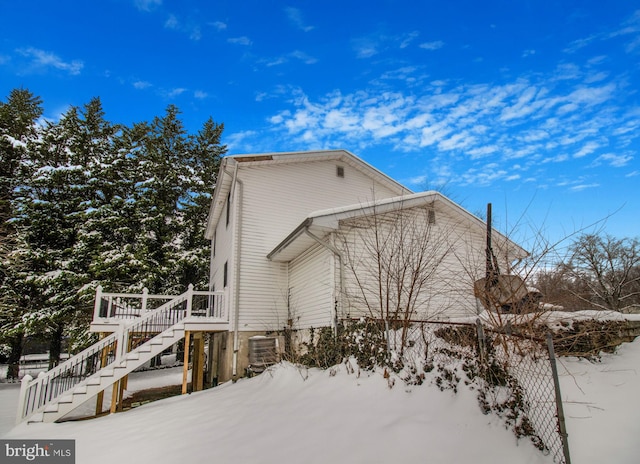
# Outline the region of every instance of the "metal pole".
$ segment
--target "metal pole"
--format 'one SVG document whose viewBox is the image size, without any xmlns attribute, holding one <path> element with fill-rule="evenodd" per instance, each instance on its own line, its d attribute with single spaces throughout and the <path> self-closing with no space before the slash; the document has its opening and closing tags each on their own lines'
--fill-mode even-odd
<svg viewBox="0 0 640 464">
<path fill-rule="evenodd" d="M 484 331 L 480 319 L 476 319 L 476 324 L 478 341 L 478 345 L 480 361 L 483 362 L 485 361 L 486 345 L 486 341 Z"/>
<path fill-rule="evenodd" d="M 565 464 L 571 464 L 568 441 L 568 434 L 567 434 L 561 394 L 557 369 L 555 354 L 553 344 L 552 336 L 549 331 L 546 336 L 547 345 L 554 383 L 555 391 L 557 416 L 560 433 L 563 445 L 563 452 L 565 459 Z"/>
</svg>

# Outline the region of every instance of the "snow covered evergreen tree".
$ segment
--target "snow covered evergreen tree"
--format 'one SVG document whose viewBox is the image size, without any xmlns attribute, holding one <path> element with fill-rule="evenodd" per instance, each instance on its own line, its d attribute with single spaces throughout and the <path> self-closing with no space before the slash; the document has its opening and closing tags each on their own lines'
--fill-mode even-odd
<svg viewBox="0 0 640 464">
<path fill-rule="evenodd" d="M 189 283 L 200 285 L 206 282 L 208 261 L 203 229 L 220 158 L 227 149 L 219 143 L 223 126 L 215 124 L 212 120 L 208 120 L 196 136 L 189 136 L 178 116 L 180 110 L 171 104 L 163 117 L 157 117 L 150 123 L 137 123 L 129 132 L 131 143 L 131 157 L 137 161 L 137 179 L 134 199 L 139 225 L 136 250 L 139 263 L 138 280 L 153 293 L 181 293 Z M 199 219 L 202 223 L 196 224 Z"/>
<path fill-rule="evenodd" d="M 19 288 L 17 284 L 19 271 L 23 266 L 13 253 L 22 244 L 11 221 L 14 215 L 15 188 L 21 184 L 23 176 L 23 166 L 28 160 L 29 146 L 37 137 L 37 120 L 43 115 L 42 100 L 26 89 L 13 89 L 5 102 L 0 101 L 0 343 L 6 347 L 8 352 L 8 367 L 7 378 L 14 379 L 18 378 L 19 362 L 22 351 L 25 332 L 22 322 L 23 318 L 29 311 L 29 294 L 28 289 Z"/>
<path fill-rule="evenodd" d="M 106 120 L 100 99 L 95 98 L 81 108 L 72 106 L 57 122 L 36 123 L 42 112 L 39 99 L 27 92 L 19 93 L 0 107 L 0 145 L 3 157 L 20 176 L 12 175 L 8 168 L 0 172 L 0 184 L 4 254 L 0 255 L 2 267 L 0 319 L 3 329 L 3 338 L 0 343 L 12 345 L 19 358 L 23 337 L 36 334 L 49 342 L 51 366 L 58 362 L 63 339 L 67 339 L 72 350 L 88 342 L 88 323 L 91 318 L 95 288 L 98 284 L 110 291 L 139 291 L 146 286 L 151 293 L 182 293 L 190 282 L 203 288 L 208 278 L 208 248 L 204 236 L 205 223 L 220 158 L 227 149 L 220 143 L 223 127 L 209 120 L 196 135 L 188 134 L 179 118 L 179 109 L 171 104 L 163 116 L 127 127 L 112 124 Z M 8 230 L 13 246 L 8 247 Z"/>
<path fill-rule="evenodd" d="M 15 221 L 16 231 L 27 247 L 16 252 L 21 254 L 18 259 L 24 264 L 20 272 L 22 285 L 30 287 L 33 295 L 33 305 L 23 323 L 27 331 L 45 335 L 49 342 L 50 364 L 55 365 L 59 360 L 64 332 L 69 322 L 77 319 L 80 308 L 78 291 L 87 283 L 88 277 L 84 269 L 75 265 L 75 249 L 80 228 L 84 220 L 84 203 L 88 193 L 87 163 L 83 156 L 73 150 L 81 131 L 81 119 L 76 108 L 71 108 L 61 119 L 59 123 L 47 123 L 32 151 L 30 163 L 26 166 L 28 173 L 18 190 Z"/>
</svg>

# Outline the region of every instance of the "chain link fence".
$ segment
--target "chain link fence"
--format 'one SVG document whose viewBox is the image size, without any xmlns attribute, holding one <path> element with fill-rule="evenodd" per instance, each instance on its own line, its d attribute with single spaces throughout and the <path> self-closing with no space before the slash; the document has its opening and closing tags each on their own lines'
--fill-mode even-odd
<svg viewBox="0 0 640 464">
<path fill-rule="evenodd" d="M 415 358 L 408 363 L 406 351 L 400 366 L 402 375 L 408 383 L 420 383 L 427 373 L 435 373 L 435 382 L 440 388 L 457 390 L 463 376 L 466 383 L 474 383 L 478 391 L 478 398 L 481 409 L 486 413 L 494 413 L 501 417 L 519 438 L 526 437 L 544 454 L 552 456 L 555 463 L 570 464 L 570 458 L 552 342 L 550 337 L 542 339 L 486 329 L 482 325 L 423 322 L 413 323 L 412 332 L 408 338 L 410 346 L 417 347 Z M 417 370 L 418 358 L 422 368 Z M 390 348 L 395 344 L 392 336 Z"/>
</svg>

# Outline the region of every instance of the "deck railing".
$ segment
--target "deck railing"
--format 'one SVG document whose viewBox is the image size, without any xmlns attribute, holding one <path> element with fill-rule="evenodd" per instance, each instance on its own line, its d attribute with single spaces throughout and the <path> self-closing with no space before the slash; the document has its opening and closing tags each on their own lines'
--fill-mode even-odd
<svg viewBox="0 0 640 464">
<path fill-rule="evenodd" d="M 178 296 L 116 294 L 104 293 L 99 286 L 96 293 L 96 312 L 106 311 L 112 318 L 129 319 L 129 323 L 63 363 L 47 372 L 41 372 L 35 380 L 29 374 L 23 378 L 18 407 L 17 420 L 19 422 L 42 409 L 49 403 L 103 368 L 119 363 L 126 354 L 155 336 L 186 318 L 192 317 L 228 320 L 224 305 L 222 292 L 194 291 L 191 284 L 186 292 Z M 149 298 L 168 301 L 154 309 L 148 309 L 146 304 Z M 139 313 L 135 316 L 136 305 L 123 304 L 123 301 L 134 301 L 140 298 Z"/>
</svg>

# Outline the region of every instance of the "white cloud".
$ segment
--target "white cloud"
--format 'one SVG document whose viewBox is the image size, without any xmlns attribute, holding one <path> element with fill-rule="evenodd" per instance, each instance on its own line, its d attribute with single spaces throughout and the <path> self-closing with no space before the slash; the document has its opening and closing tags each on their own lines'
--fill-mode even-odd
<svg viewBox="0 0 640 464">
<path fill-rule="evenodd" d="M 351 40 L 352 47 L 356 53 L 357 58 L 370 58 L 383 52 L 390 49 L 393 50 L 398 48 L 402 49 L 408 47 L 420 34 L 416 31 L 395 35 L 389 35 L 382 33 L 372 34 L 365 36 L 355 38 Z M 433 42 L 433 44 L 437 44 L 441 42 Z"/>
<path fill-rule="evenodd" d="M 428 50 L 437 50 L 441 48 L 445 45 L 443 41 L 439 40 L 435 41 L 423 43 L 419 45 L 420 48 Z"/>
<path fill-rule="evenodd" d="M 401 39 L 400 44 L 400 48 L 402 49 L 407 47 L 419 36 L 419 32 L 415 31 L 408 33 L 404 36 Z"/>
<path fill-rule="evenodd" d="M 208 96 L 209 95 L 205 92 L 200 90 L 196 90 L 194 93 L 194 98 L 199 99 L 206 99 Z"/>
<path fill-rule="evenodd" d="M 234 151 L 241 150 L 245 150 L 248 152 L 266 152 L 270 150 L 266 149 L 261 149 L 253 140 L 260 139 L 258 131 L 241 131 L 240 132 L 232 133 L 225 136 L 225 142 L 229 150 Z"/>
<path fill-rule="evenodd" d="M 357 58 L 369 58 L 379 53 L 379 43 L 375 39 L 369 38 L 359 38 L 352 40 L 352 45 L 356 53 Z"/>
<path fill-rule="evenodd" d="M 167 96 L 170 98 L 173 98 L 178 96 L 182 94 L 188 90 L 185 88 L 174 88 L 167 92 Z"/>
<path fill-rule="evenodd" d="M 242 36 L 240 37 L 236 37 L 227 39 L 227 42 L 233 44 L 239 45 L 248 46 L 252 45 L 252 41 L 247 37 L 246 36 Z"/>
<path fill-rule="evenodd" d="M 570 187 L 570 190 L 573 191 L 577 192 L 585 190 L 599 187 L 601 185 L 598 183 L 591 183 L 589 184 L 581 184 L 575 185 Z"/>
<path fill-rule="evenodd" d="M 638 36 L 626 44 L 625 49 L 626 53 L 635 53 L 636 51 L 640 49 L 640 36 Z"/>
<path fill-rule="evenodd" d="M 628 91 L 628 77 L 610 72 L 605 67 L 609 61 L 601 55 L 582 64 L 564 63 L 548 73 L 525 74 L 498 84 L 477 82 L 470 84 L 440 80 L 428 81 L 421 67 L 408 64 L 381 72 L 381 77 L 369 79 L 369 87 L 349 93 L 335 91 L 312 99 L 299 89 L 274 95 L 260 94 L 256 99 L 287 95 L 287 104 L 270 118 L 272 140 L 280 138 L 297 149 L 325 147 L 354 147 L 361 150 L 373 146 L 384 146 L 398 152 L 409 153 L 431 165 L 428 175 L 431 179 L 448 179 L 434 174 L 445 163 L 449 168 L 448 177 L 451 183 L 486 185 L 498 181 L 546 178 L 544 172 L 559 163 L 571 163 L 571 169 L 588 167 L 594 161 L 614 167 L 629 166 L 633 158 L 632 146 L 637 143 L 640 111 L 622 104 Z M 391 44 L 400 44 L 400 37 L 369 36 L 351 42 L 362 58 L 383 52 Z M 593 187 L 597 178 L 565 185 L 576 190 Z M 604 146 L 609 151 L 623 150 L 623 154 L 597 156 Z M 423 83 L 415 86 L 406 85 L 412 78 Z M 514 172 L 511 160 L 518 160 L 518 172 Z M 284 61 L 294 59 L 294 54 L 281 57 Z M 456 173 L 462 164 L 466 169 L 463 174 Z M 535 169 L 534 173 L 522 174 Z"/>
<path fill-rule="evenodd" d="M 28 48 L 20 49 L 17 50 L 21 55 L 31 59 L 30 65 L 34 68 L 54 68 L 66 72 L 71 75 L 79 75 L 85 64 L 79 60 L 75 60 L 68 62 L 63 60 L 54 53 L 31 47 Z"/>
<path fill-rule="evenodd" d="M 313 64 L 317 63 L 318 60 L 315 58 L 310 56 L 304 52 L 297 50 L 289 54 L 291 57 L 299 60 L 306 64 Z"/>
<path fill-rule="evenodd" d="M 213 21 L 215 22 L 206 23 L 216 29 L 218 31 L 222 31 L 227 29 L 227 24 L 223 22 L 219 21 Z"/>
<path fill-rule="evenodd" d="M 499 151 L 499 147 L 496 145 L 486 145 L 476 148 L 472 149 L 468 152 L 472 159 L 477 159 L 482 158 L 495 153 Z"/>
<path fill-rule="evenodd" d="M 599 156 L 594 162 L 594 166 L 597 166 L 602 163 L 606 163 L 613 167 L 623 167 L 627 165 L 632 159 L 633 161 L 633 156 L 629 155 L 619 155 L 612 153 L 607 153 Z"/>
<path fill-rule="evenodd" d="M 604 80 L 609 76 L 609 72 L 598 72 L 591 74 L 586 77 L 584 81 L 586 84 L 590 84 Z"/>
<path fill-rule="evenodd" d="M 192 21 L 181 21 L 175 14 L 170 14 L 164 24 L 164 27 L 167 29 L 174 30 L 185 34 L 192 40 L 197 41 L 201 39 L 202 35 L 200 26 Z"/>
<path fill-rule="evenodd" d="M 476 137 L 470 135 L 467 131 L 462 131 L 464 132 L 457 133 L 453 135 L 447 139 L 443 140 L 438 143 L 438 149 L 442 151 L 448 151 L 456 149 L 464 149 L 468 148 L 473 145 L 477 141 Z"/>
<path fill-rule="evenodd" d="M 170 14 L 164 24 L 164 27 L 170 29 L 178 29 L 179 25 L 179 22 L 177 18 L 174 14 Z"/>
<path fill-rule="evenodd" d="M 303 18 L 302 12 L 298 8 L 290 7 L 285 8 L 285 12 L 289 20 L 299 29 L 305 32 L 308 32 L 316 28 L 306 24 Z"/>
<path fill-rule="evenodd" d="M 189 37 L 192 40 L 199 41 L 202 37 L 202 35 L 201 30 L 199 26 L 192 26 L 190 30 Z"/>
<path fill-rule="evenodd" d="M 425 175 L 420 175 L 407 179 L 405 182 L 409 185 L 415 186 L 419 186 L 424 185 L 427 181 L 428 177 Z"/>
<path fill-rule="evenodd" d="M 132 85 L 134 86 L 133 87 L 140 90 L 148 88 L 152 86 L 152 84 L 146 81 L 135 81 Z"/>
<path fill-rule="evenodd" d="M 158 7 L 162 5 L 162 0 L 134 0 L 134 4 L 135 6 L 138 10 L 148 12 L 152 11 Z"/>
<path fill-rule="evenodd" d="M 597 142 L 593 141 L 589 141 L 577 152 L 572 156 L 575 158 L 581 158 L 590 154 L 594 152 L 599 148 L 600 148 L 600 144 Z"/>
</svg>

